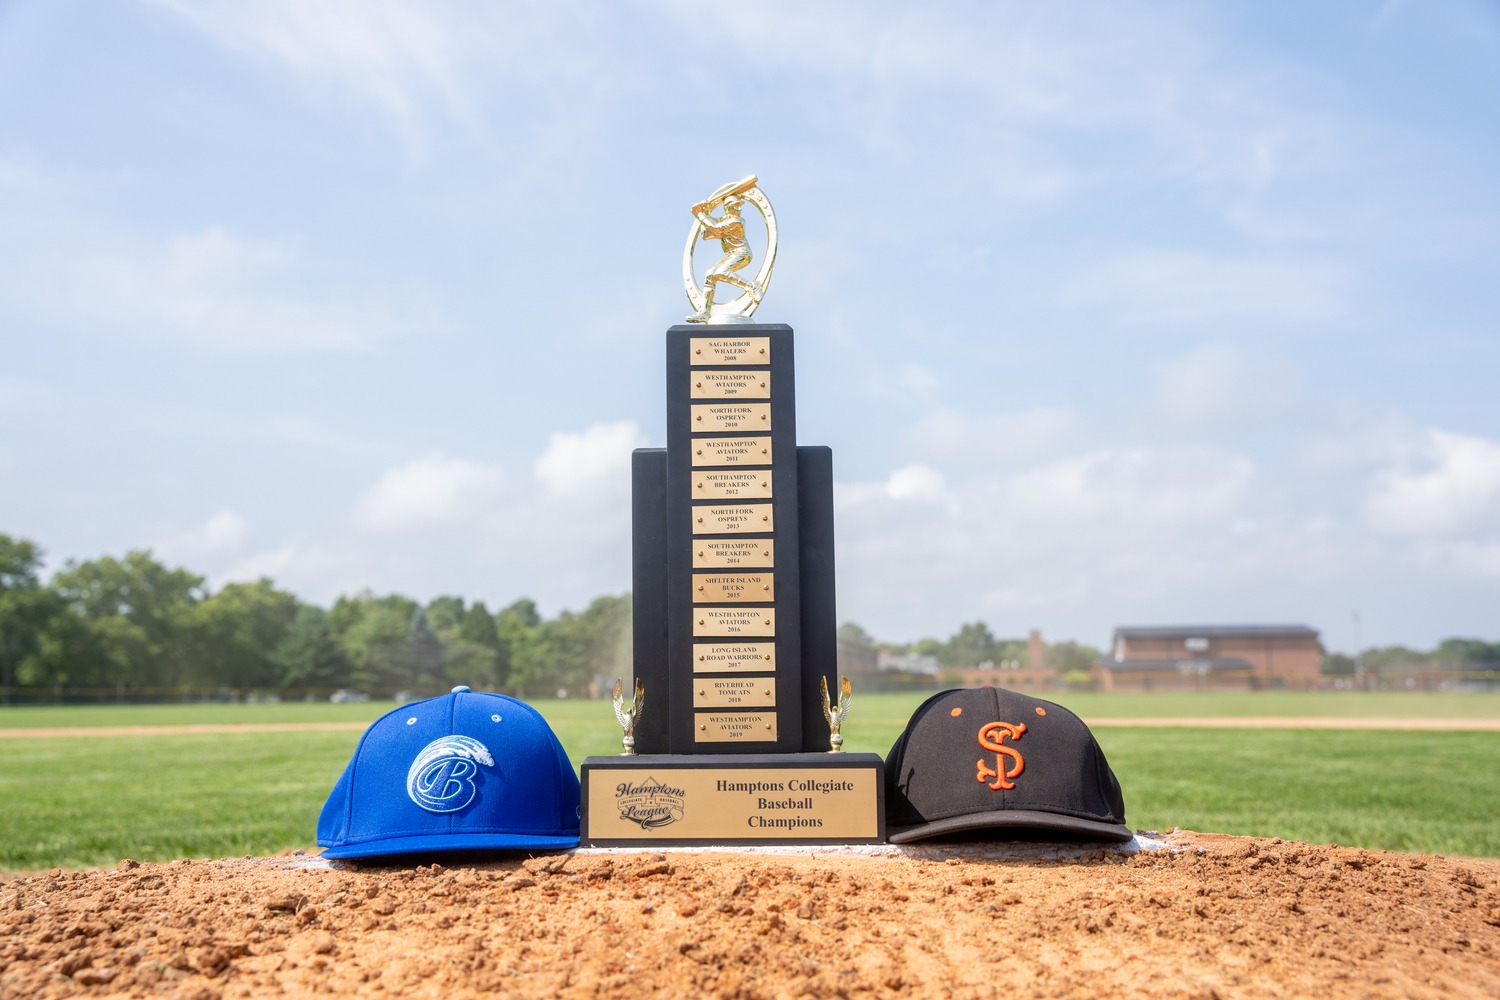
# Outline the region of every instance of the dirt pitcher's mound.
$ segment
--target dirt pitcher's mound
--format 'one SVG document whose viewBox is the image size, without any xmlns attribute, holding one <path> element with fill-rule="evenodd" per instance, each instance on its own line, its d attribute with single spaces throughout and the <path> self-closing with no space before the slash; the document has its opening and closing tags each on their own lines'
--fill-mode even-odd
<svg viewBox="0 0 1500 1000">
<path fill-rule="evenodd" d="M 28 878 L 0 885 L 0 995 L 8 999 L 76 995 L 219 998 L 316 994 L 442 997 L 856 997 L 1403 997 L 1500 995 L 1500 868 L 1498 864 L 1180 833 L 1169 838 L 1171 849 L 1135 854 L 1101 851 L 1070 860 L 717 854 L 587 854 L 442 867 L 338 869 L 313 858 L 181 862 Z"/>
</svg>

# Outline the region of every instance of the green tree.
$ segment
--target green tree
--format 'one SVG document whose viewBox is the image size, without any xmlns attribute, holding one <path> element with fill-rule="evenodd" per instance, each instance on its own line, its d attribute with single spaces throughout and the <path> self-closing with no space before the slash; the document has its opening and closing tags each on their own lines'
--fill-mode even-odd
<svg viewBox="0 0 1500 1000">
<path fill-rule="evenodd" d="M 269 579 L 263 578 L 255 582 L 229 584 L 197 605 L 192 616 L 192 640 L 196 647 L 192 674 L 194 682 L 206 684 L 225 684 L 238 688 L 259 688 L 279 686 L 284 671 L 273 655 L 298 613 L 298 602 L 292 594 L 277 590 Z"/>
<path fill-rule="evenodd" d="M 517 650 L 528 642 L 533 631 L 539 627 L 541 620 L 533 600 L 523 597 L 495 614 L 495 625 L 498 642 L 498 654 L 494 670 L 497 684 L 507 688 L 515 688 L 519 677 L 515 670 L 514 664 Z"/>
<path fill-rule="evenodd" d="M 861 672 L 874 673 L 877 662 L 877 652 L 874 640 L 861 626 L 852 622 L 846 622 L 838 628 L 836 635 L 836 653 L 842 670 L 847 661 L 850 672 Z"/>
<path fill-rule="evenodd" d="M 836 635 L 839 642 L 848 644 L 854 647 L 874 647 L 875 642 L 872 636 L 856 623 L 852 622 L 846 622 L 838 628 Z"/>
<path fill-rule="evenodd" d="M 420 607 L 413 601 L 395 594 L 381 597 L 365 592 L 350 598 L 341 597 L 329 615 L 329 620 L 339 638 L 340 645 L 353 667 L 352 680 L 364 690 L 391 689 L 408 686 L 411 682 L 409 667 L 404 652 L 408 623 Z"/>
<path fill-rule="evenodd" d="M 496 618 L 497 631 L 503 639 L 509 632 L 517 632 L 535 628 L 542 623 L 534 601 L 528 598 L 522 598 L 497 613 Z"/>
<path fill-rule="evenodd" d="M 1044 651 L 1044 664 L 1061 675 L 1078 674 L 1086 674 L 1090 672 L 1100 657 L 1100 651 L 1092 647 L 1072 641 L 1046 645 Z"/>
<path fill-rule="evenodd" d="M 464 613 L 457 626 L 444 641 L 444 655 L 443 670 L 448 681 L 454 684 L 465 684 L 473 688 L 492 688 L 503 684 L 504 678 L 500 671 L 500 641 L 493 618 L 482 602 L 477 602 Z"/>
<path fill-rule="evenodd" d="M 1321 674 L 1335 676 L 1354 675 L 1356 671 L 1356 664 L 1354 658 L 1345 654 L 1331 653 L 1324 656 L 1321 666 Z"/>
<path fill-rule="evenodd" d="M 32 683 L 102 686 L 124 683 L 157 688 L 181 687 L 204 680 L 197 607 L 204 599 L 203 578 L 182 569 L 169 569 L 145 551 L 134 551 L 121 560 L 108 557 L 82 563 L 69 562 L 54 578 L 51 586 L 75 617 L 86 624 L 82 632 L 71 622 L 54 620 L 54 635 L 43 635 L 43 649 L 31 678 Z"/>
<path fill-rule="evenodd" d="M 498 650 L 500 641 L 494 618 L 488 611 L 484 602 L 476 602 L 465 612 L 457 632 L 457 638 L 462 641 Z"/>
<path fill-rule="evenodd" d="M 300 605 L 296 615 L 269 657 L 279 671 L 279 682 L 282 687 L 311 687 L 318 688 L 341 687 L 352 683 L 352 666 L 339 643 L 328 612 L 310 605 Z"/>
<path fill-rule="evenodd" d="M 441 596 L 430 602 L 425 609 L 428 624 L 433 632 L 444 644 L 456 638 L 461 623 L 465 615 L 465 603 L 462 597 Z"/>
<path fill-rule="evenodd" d="M 60 600 L 41 585 L 38 574 L 43 554 L 33 542 L 0 534 L 0 689 L 8 689 L 16 684 L 24 662 L 34 662 L 42 648 L 43 636 L 52 620 L 65 612 Z"/>
<path fill-rule="evenodd" d="M 1468 663 L 1476 663 L 1492 664 L 1500 662 L 1500 642 L 1488 643 L 1478 639 L 1448 638 L 1441 642 L 1432 656 L 1433 659 L 1446 665 L 1456 665 Z"/>
<path fill-rule="evenodd" d="M 548 694 L 560 689 L 578 692 L 597 676 L 629 674 L 630 654 L 629 631 L 631 608 L 629 595 L 597 598 L 583 613 L 562 612 L 555 620 L 544 621 L 520 634 L 512 648 L 510 686 L 527 693 Z"/>
<path fill-rule="evenodd" d="M 416 687 L 428 687 L 440 677 L 444 659 L 444 649 L 428 620 L 425 609 L 418 608 L 408 621 L 401 656 L 406 666 L 408 681 Z"/>
<path fill-rule="evenodd" d="M 963 625 L 944 645 L 942 650 L 936 654 L 945 666 L 961 669 L 971 668 L 982 662 L 994 660 L 996 639 L 986 624 L 982 620 Z"/>
<path fill-rule="evenodd" d="M 1369 649 L 1357 654 L 1356 659 L 1362 666 L 1365 673 L 1378 673 L 1391 670 L 1409 669 L 1425 665 L 1429 660 L 1429 655 L 1403 646 L 1396 645 L 1387 647 Z"/>
</svg>

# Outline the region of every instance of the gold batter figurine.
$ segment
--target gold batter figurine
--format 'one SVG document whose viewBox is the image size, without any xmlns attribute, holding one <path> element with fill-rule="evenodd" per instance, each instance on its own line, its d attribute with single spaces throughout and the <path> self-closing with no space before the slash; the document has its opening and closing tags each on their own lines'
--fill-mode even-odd
<svg viewBox="0 0 1500 1000">
<path fill-rule="evenodd" d="M 722 200 L 723 218 L 715 219 L 709 214 L 712 210 L 712 202 L 706 201 L 693 206 L 692 212 L 702 225 L 702 240 L 719 239 L 725 256 L 706 274 L 704 282 L 704 303 L 700 311 L 686 318 L 688 322 L 706 323 L 710 320 L 713 303 L 719 283 L 732 285 L 750 294 L 757 304 L 763 296 L 762 288 L 754 280 L 741 277 L 734 273 L 751 263 L 752 253 L 745 238 L 744 224 L 740 214 L 744 200 L 732 195 Z"/>
<path fill-rule="evenodd" d="M 716 324 L 753 322 L 750 317 L 759 305 L 767 289 L 777 250 L 777 229 L 773 210 L 753 175 L 740 181 L 724 185 L 707 198 L 690 207 L 694 220 L 684 255 L 683 272 L 685 289 L 696 312 L 687 317 L 687 322 Z M 767 248 L 764 260 L 755 276 L 738 273 L 752 264 L 753 255 L 747 240 L 742 211 L 746 203 L 754 205 L 764 217 L 767 229 Z M 706 274 L 703 287 L 699 288 L 694 277 L 692 261 L 694 248 L 699 240 L 720 241 L 723 256 Z M 730 286 L 736 293 L 728 297 L 723 286 Z M 716 218 L 712 213 L 721 206 L 724 214 Z"/>
</svg>

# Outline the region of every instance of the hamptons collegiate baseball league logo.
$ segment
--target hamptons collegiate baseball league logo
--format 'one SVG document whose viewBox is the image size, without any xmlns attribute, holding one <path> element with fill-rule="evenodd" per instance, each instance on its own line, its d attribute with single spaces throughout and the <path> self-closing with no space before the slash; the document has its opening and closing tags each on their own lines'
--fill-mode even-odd
<svg viewBox="0 0 1500 1000">
<path fill-rule="evenodd" d="M 494 761 L 487 748 L 476 740 L 465 736 L 448 736 L 432 741 L 417 755 L 408 772 L 406 786 L 409 797 L 421 808 L 432 813 L 445 813 L 457 811 L 468 805 L 477 793 L 476 780 L 479 764 L 493 767 Z"/>
<path fill-rule="evenodd" d="M 682 819 L 685 812 L 686 790 L 663 784 L 653 777 L 649 776 L 637 785 L 622 781 L 616 788 L 616 803 L 622 820 L 637 824 L 644 830 L 656 829 Z"/>
<path fill-rule="evenodd" d="M 1002 742 L 1008 736 L 1013 741 L 1018 740 L 1026 730 L 1026 724 L 1014 725 L 1002 722 L 993 722 L 982 727 L 978 734 L 978 742 L 984 748 L 996 753 L 996 763 L 993 769 L 987 766 L 983 758 L 978 760 L 976 779 L 983 784 L 991 776 L 996 780 L 987 786 L 993 790 L 1010 789 L 1016 786 L 1007 779 L 1018 777 L 1024 769 L 1024 761 L 1020 752 Z M 1013 769 L 1008 769 L 1006 762 L 1008 756 L 1014 763 Z"/>
</svg>

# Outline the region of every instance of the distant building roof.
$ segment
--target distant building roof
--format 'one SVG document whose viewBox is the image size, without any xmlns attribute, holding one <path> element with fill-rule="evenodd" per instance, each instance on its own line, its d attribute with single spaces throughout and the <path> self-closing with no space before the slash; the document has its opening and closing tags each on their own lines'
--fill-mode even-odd
<svg viewBox="0 0 1500 1000">
<path fill-rule="evenodd" d="M 1273 637 L 1318 637 L 1318 631 L 1303 625 L 1219 625 L 1201 626 L 1162 626 L 1116 627 L 1115 636 L 1127 639 L 1164 638 L 1174 638 Z"/>
<path fill-rule="evenodd" d="M 1098 661 L 1099 665 L 1111 671 L 1172 671 L 1185 674 L 1192 673 L 1203 674 L 1228 670 L 1254 670 L 1253 665 L 1244 659 L 1232 657 L 1220 658 L 1129 659 L 1117 660 L 1104 656 Z"/>
</svg>

